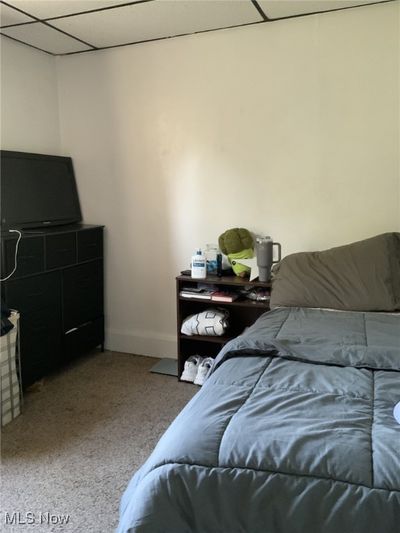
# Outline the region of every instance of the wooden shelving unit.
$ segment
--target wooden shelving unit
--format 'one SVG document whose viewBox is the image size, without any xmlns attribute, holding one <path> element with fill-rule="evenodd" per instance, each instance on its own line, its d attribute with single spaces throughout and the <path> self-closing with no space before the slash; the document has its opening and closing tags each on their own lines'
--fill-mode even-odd
<svg viewBox="0 0 400 533">
<path fill-rule="evenodd" d="M 242 333 L 244 329 L 254 323 L 259 316 L 269 310 L 269 302 L 258 302 L 242 297 L 232 302 L 219 302 L 197 298 L 185 298 L 179 294 L 184 287 L 195 286 L 199 283 L 209 285 L 214 285 L 223 290 L 239 290 L 246 287 L 270 289 L 271 284 L 257 281 L 251 282 L 247 279 L 234 276 L 219 277 L 215 276 L 209 276 L 204 280 L 193 279 L 189 276 L 180 275 L 176 279 L 177 325 L 178 355 L 178 378 L 182 373 L 186 359 L 191 355 L 200 354 L 198 355 L 215 357 L 219 352 L 224 344 Z M 206 309 L 215 307 L 225 308 L 229 313 L 229 327 L 224 336 L 203 336 L 197 335 L 189 336 L 181 333 L 181 326 L 184 319 L 190 315 L 198 313 Z"/>
</svg>

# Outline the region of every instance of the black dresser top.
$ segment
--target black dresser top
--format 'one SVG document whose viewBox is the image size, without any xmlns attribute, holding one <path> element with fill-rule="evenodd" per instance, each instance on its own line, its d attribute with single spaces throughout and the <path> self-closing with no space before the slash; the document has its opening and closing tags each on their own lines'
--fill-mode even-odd
<svg viewBox="0 0 400 533">
<path fill-rule="evenodd" d="M 70 232 L 87 230 L 100 228 L 104 228 L 104 225 L 100 225 L 82 224 L 75 223 L 66 225 L 44 227 L 25 229 L 20 229 L 23 237 L 43 236 L 50 235 L 68 233 Z M 17 238 L 18 234 L 14 232 L 10 232 L 8 230 L 4 231 L 1 231 L 1 239 L 12 238 Z"/>
</svg>

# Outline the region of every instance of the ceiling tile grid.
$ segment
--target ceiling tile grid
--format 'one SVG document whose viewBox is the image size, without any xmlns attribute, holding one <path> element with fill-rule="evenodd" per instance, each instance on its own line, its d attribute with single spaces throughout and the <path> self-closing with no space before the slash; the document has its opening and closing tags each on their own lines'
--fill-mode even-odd
<svg viewBox="0 0 400 533">
<path fill-rule="evenodd" d="M 211 2 L 187 0 L 177 1 L 158 0 L 139 4 L 126 6 L 115 9 L 52 21 L 54 26 L 87 40 L 97 47 L 106 47 L 135 42 L 139 42 L 221 28 L 263 21 L 259 13 L 250 1 L 234 2 L 228 2 L 224 0 L 215 0 Z M 117 26 L 119 32 L 114 32 Z"/>
<path fill-rule="evenodd" d="M 263 11 L 267 14 L 268 18 L 272 20 L 292 17 L 309 14 L 319 13 L 353 7 L 356 7 L 368 4 L 375 3 L 375 0 L 286 0 L 281 1 L 273 0 L 258 0 L 258 3 Z M 379 3 L 385 0 L 376 0 Z"/>
<path fill-rule="evenodd" d="M 30 22 L 34 20 L 29 16 L 22 13 L 4 4 L 0 4 L 0 14 L 1 26 L 4 26 L 24 23 L 26 22 Z"/>
<path fill-rule="evenodd" d="M 10 2 L 6 1 L 11 5 L 34 16 L 35 17 L 42 20 L 47 20 L 54 17 L 59 17 L 92 10 L 96 10 L 108 7 L 114 7 L 119 5 L 128 3 L 130 0 L 45 0 L 10 0 Z"/>
<path fill-rule="evenodd" d="M 4 34 L 12 38 L 44 51 L 47 51 L 56 55 L 88 50 L 93 48 L 44 24 L 37 22 L 37 23 L 21 26 L 14 26 L 4 30 Z"/>
<path fill-rule="evenodd" d="M 384 3 L 397 0 L 132 0 L 0 0 L 0 33 L 5 36 L 54 55 L 62 55 L 144 42 L 203 32 L 275 21 L 288 18 L 378 3 Z"/>
</svg>

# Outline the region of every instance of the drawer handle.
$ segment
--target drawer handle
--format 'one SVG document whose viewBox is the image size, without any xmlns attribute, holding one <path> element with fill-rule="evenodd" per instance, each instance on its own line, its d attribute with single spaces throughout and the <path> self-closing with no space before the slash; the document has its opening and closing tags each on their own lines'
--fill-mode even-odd
<svg viewBox="0 0 400 533">
<path fill-rule="evenodd" d="M 65 335 L 67 335 L 71 333 L 89 325 L 93 322 L 91 321 L 90 321 L 83 323 L 76 327 L 74 327 L 65 332 Z"/>
<path fill-rule="evenodd" d="M 91 243 L 86 246 L 90 247 L 96 247 L 96 243 Z"/>
<path fill-rule="evenodd" d="M 20 258 L 20 260 L 29 259 L 35 259 L 35 256 L 33 255 L 21 255 Z"/>
<path fill-rule="evenodd" d="M 43 296 L 44 293 L 42 292 L 38 293 L 33 293 L 28 295 L 29 298 L 35 298 L 41 296 Z"/>
<path fill-rule="evenodd" d="M 73 250 L 71 249 L 66 248 L 58 250 L 60 252 L 58 253 L 63 253 L 70 252 Z"/>
</svg>

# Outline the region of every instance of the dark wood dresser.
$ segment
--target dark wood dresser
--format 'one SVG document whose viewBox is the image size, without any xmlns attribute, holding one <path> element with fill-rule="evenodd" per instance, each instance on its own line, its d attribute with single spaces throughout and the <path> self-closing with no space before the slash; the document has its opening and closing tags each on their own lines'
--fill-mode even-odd
<svg viewBox="0 0 400 533">
<path fill-rule="evenodd" d="M 79 224 L 35 230 L 23 230 L 19 248 L 16 272 L 6 281 L 1 284 L 2 299 L 8 307 L 20 311 L 20 335 L 22 382 L 24 388 L 70 360 L 98 346 L 104 347 L 103 258 L 103 226 L 83 225 Z M 14 267 L 14 260 L 17 237 L 15 233 L 3 233 L 2 238 L 1 278 L 7 277 Z"/>
</svg>

